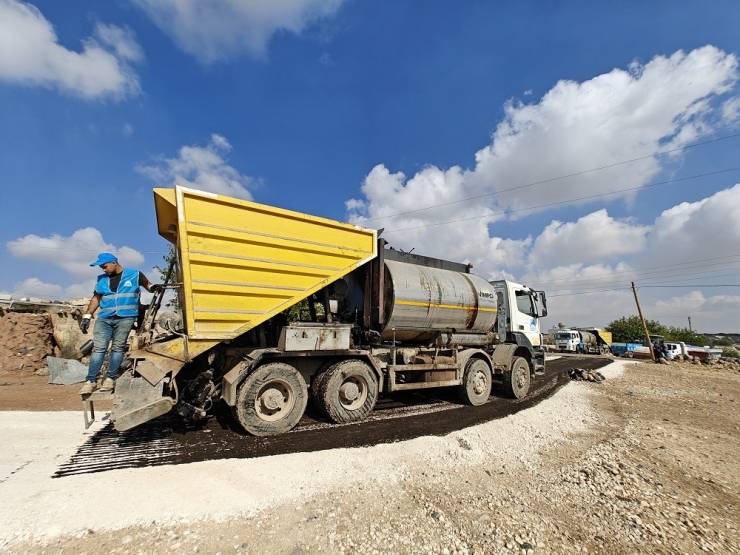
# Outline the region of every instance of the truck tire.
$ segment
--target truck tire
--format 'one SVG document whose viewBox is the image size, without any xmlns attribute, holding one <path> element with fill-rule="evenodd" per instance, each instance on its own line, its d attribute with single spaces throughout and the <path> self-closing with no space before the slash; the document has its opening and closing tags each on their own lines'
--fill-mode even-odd
<svg viewBox="0 0 740 555">
<path fill-rule="evenodd" d="M 503 380 L 503 384 L 504 392 L 509 396 L 518 399 L 522 399 L 527 395 L 530 385 L 531 378 L 529 365 L 526 359 L 519 357 L 515 357 L 510 371 L 504 373 Z"/>
<path fill-rule="evenodd" d="M 364 361 L 353 359 L 338 362 L 330 366 L 315 380 L 314 401 L 318 408 L 335 423 L 345 423 L 361 421 L 371 412 L 378 398 L 378 381 L 371 367 Z"/>
<path fill-rule="evenodd" d="M 320 391 L 322 381 L 327 377 L 327 370 L 337 362 L 337 359 L 330 359 L 321 366 L 311 379 L 311 383 L 308 389 L 309 397 L 309 401 L 318 411 L 323 413 L 321 395 Z"/>
<path fill-rule="evenodd" d="M 492 378 L 491 369 L 485 361 L 479 358 L 472 358 L 467 362 L 463 376 L 462 383 L 459 387 L 459 395 L 461 402 L 475 406 L 483 405 L 488 399 L 490 395 L 492 386 Z"/>
<path fill-rule="evenodd" d="M 272 362 L 259 367 L 245 379 L 238 389 L 236 403 L 233 412 L 239 424 L 249 433 L 256 436 L 268 436 L 280 434 L 291 430 L 300 420 L 304 413 L 308 398 L 306 383 L 296 368 L 288 364 L 280 362 Z"/>
</svg>

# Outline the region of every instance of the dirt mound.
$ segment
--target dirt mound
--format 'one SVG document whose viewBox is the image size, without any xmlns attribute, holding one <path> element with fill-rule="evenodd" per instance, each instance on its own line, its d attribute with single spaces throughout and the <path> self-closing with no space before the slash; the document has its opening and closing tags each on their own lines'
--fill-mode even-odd
<svg viewBox="0 0 740 555">
<path fill-rule="evenodd" d="M 50 314 L 45 313 L 36 314 L 9 312 L 0 317 L 0 371 L 23 371 L 34 372 L 46 366 L 46 356 L 54 354 L 54 330 Z"/>
</svg>

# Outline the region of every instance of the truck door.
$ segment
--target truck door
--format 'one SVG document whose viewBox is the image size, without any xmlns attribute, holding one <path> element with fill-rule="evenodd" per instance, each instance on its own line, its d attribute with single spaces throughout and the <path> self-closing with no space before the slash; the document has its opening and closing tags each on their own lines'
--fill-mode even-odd
<svg viewBox="0 0 740 555">
<path fill-rule="evenodd" d="M 533 346 L 539 346 L 541 343 L 541 339 L 539 321 L 539 317 L 533 293 L 529 290 L 516 288 L 513 292 L 515 301 L 515 309 L 512 313 L 512 331 L 517 331 L 522 333 L 527 336 Z"/>
</svg>

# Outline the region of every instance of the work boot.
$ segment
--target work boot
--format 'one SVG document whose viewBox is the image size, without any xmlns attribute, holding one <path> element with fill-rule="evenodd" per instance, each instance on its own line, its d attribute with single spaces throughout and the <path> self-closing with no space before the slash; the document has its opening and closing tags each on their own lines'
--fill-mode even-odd
<svg viewBox="0 0 740 555">
<path fill-rule="evenodd" d="M 85 395 L 93 393 L 93 392 L 96 388 L 96 382 L 88 381 L 87 380 L 79 392 L 80 395 Z"/>
<path fill-rule="evenodd" d="M 109 378 L 108 379 L 107 376 L 100 387 L 100 391 L 111 391 L 115 388 L 115 383 L 113 379 Z"/>
</svg>

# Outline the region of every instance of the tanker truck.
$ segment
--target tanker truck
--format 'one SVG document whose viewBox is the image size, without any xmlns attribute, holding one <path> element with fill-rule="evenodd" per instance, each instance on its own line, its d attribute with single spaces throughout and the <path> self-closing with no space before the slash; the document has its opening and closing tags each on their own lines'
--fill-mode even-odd
<svg viewBox="0 0 740 555">
<path fill-rule="evenodd" d="M 174 292 L 179 305 L 179 316 L 163 309 L 163 293 L 157 293 L 143 315 L 127 351 L 131 364 L 116 382 L 111 419 L 118 431 L 128 430 L 173 410 L 186 419 L 205 419 L 216 403 L 226 403 L 240 427 L 252 435 L 267 436 L 288 432 L 299 422 L 309 402 L 334 423 L 361 422 L 372 410 L 379 396 L 401 391 L 446 387 L 455 388 L 461 402 L 474 406 L 486 403 L 496 380 L 507 394 L 517 399 L 527 396 L 532 375 L 544 373 L 545 363 L 539 319 L 547 314 L 545 293 L 506 280 L 490 281 L 471 273 L 471 266 L 395 250 L 372 229 L 178 186 L 172 189 L 153 189 L 159 234 L 175 246 L 176 256 L 166 273 L 165 290 Z"/>
<path fill-rule="evenodd" d="M 581 353 L 606 355 L 611 352 L 612 336 L 611 332 L 604 331 L 598 328 L 574 328 L 572 329 L 559 329 L 555 334 L 555 343 L 559 352 L 566 353 Z"/>
</svg>

